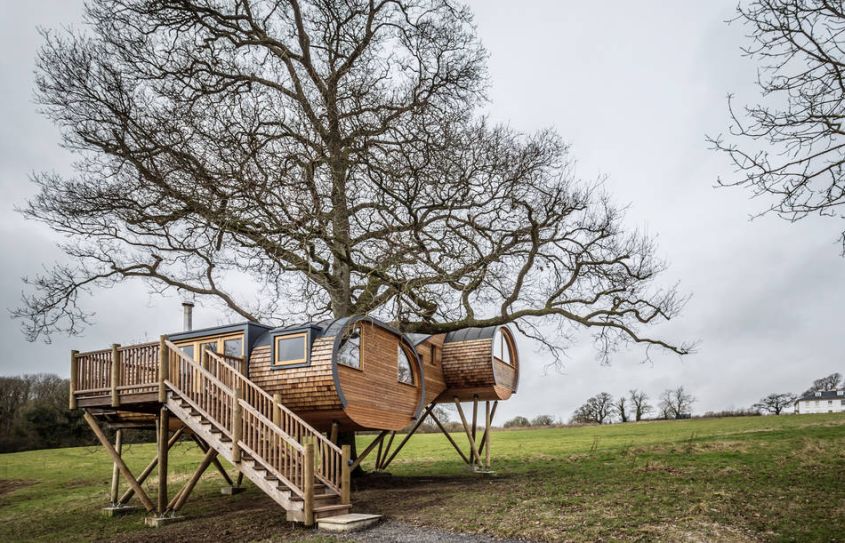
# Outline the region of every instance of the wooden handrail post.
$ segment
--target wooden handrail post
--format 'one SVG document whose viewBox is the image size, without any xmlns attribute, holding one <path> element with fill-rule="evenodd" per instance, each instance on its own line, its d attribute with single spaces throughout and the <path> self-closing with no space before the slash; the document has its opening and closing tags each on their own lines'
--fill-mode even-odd
<svg viewBox="0 0 845 543">
<path fill-rule="evenodd" d="M 241 451 L 240 442 L 242 439 L 242 408 L 240 402 L 242 393 L 240 387 L 236 387 L 234 390 L 232 417 L 232 456 L 233 462 L 238 463 L 241 461 Z"/>
<path fill-rule="evenodd" d="M 281 427 L 282 412 L 280 405 L 282 401 L 281 394 L 277 392 L 273 394 L 273 422 L 276 426 Z"/>
<path fill-rule="evenodd" d="M 111 355 L 112 360 L 111 367 L 111 403 L 112 407 L 116 407 L 120 405 L 120 399 L 118 389 L 120 382 L 120 376 L 121 372 L 120 363 L 120 344 L 113 344 Z"/>
<path fill-rule="evenodd" d="M 343 444 L 341 450 L 342 450 L 341 461 L 341 504 L 347 505 L 351 503 L 351 446 L 348 444 Z"/>
<path fill-rule="evenodd" d="M 78 388 L 78 360 L 79 350 L 71 350 L 71 363 L 69 385 L 69 409 L 76 409 L 78 405 L 77 399 L 75 395 Z"/>
<path fill-rule="evenodd" d="M 169 379 L 169 354 L 166 342 L 167 337 L 163 335 L 160 336 L 159 357 L 159 403 L 166 403 L 167 399 L 167 394 L 165 381 Z"/>
<path fill-rule="evenodd" d="M 305 445 L 305 452 L 303 478 L 303 513 L 305 526 L 312 526 L 314 522 L 314 465 L 315 457 L 314 444 L 310 440 Z"/>
</svg>

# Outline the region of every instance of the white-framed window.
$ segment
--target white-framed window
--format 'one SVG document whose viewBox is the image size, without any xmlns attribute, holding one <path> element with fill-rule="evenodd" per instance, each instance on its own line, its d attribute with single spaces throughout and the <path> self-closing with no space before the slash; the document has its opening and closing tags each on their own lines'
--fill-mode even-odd
<svg viewBox="0 0 845 543">
<path fill-rule="evenodd" d="M 414 385 L 414 376 L 411 364 L 410 358 L 405 348 L 400 344 L 397 348 L 397 378 L 399 382 L 410 385 Z"/>
</svg>

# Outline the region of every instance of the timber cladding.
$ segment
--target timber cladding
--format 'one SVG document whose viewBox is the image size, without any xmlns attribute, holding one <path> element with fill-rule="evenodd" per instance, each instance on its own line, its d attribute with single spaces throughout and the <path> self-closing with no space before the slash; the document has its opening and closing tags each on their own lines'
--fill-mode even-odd
<svg viewBox="0 0 845 543">
<path fill-rule="evenodd" d="M 334 337 L 319 337 L 312 344 L 309 366 L 287 368 L 283 367 L 272 367 L 271 354 L 271 345 L 256 346 L 251 353 L 249 367 L 249 377 L 257 385 L 269 393 L 281 393 L 282 403 L 302 416 L 304 411 L 319 410 L 338 410 L 343 409 L 333 379 L 332 360 Z"/>
<path fill-rule="evenodd" d="M 400 430 L 412 422 L 421 402 L 420 371 L 413 359 L 411 364 L 414 377 L 414 385 L 398 382 L 397 361 L 400 338 L 396 333 L 366 321 L 361 321 L 361 368 L 357 369 L 338 364 L 337 368 L 341 390 L 346 401 L 345 413 L 358 425 L 364 428 L 374 428 L 390 430 Z"/>
<path fill-rule="evenodd" d="M 483 400 L 505 400 L 511 396 L 516 384 L 516 368 L 493 357 L 493 338 L 484 338 L 462 341 L 447 342 L 443 345 L 442 358 L 442 370 L 447 390 L 441 394 L 439 401 L 450 401 L 455 397 L 464 400 L 469 400 L 476 396 Z"/>
</svg>

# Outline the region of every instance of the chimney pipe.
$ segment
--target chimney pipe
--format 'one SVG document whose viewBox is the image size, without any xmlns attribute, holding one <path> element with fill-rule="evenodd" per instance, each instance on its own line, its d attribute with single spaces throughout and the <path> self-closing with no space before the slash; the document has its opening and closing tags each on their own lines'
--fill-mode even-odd
<svg viewBox="0 0 845 543">
<path fill-rule="evenodd" d="M 182 303 L 183 309 L 183 328 L 185 332 L 192 331 L 192 312 L 194 305 L 192 302 L 187 301 Z"/>
</svg>

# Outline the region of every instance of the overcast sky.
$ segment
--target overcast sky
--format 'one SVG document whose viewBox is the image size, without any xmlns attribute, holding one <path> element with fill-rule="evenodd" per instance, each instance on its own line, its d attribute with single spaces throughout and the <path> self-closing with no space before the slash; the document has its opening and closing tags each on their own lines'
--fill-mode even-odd
<svg viewBox="0 0 845 543">
<path fill-rule="evenodd" d="M 845 264 L 835 240 L 843 224 L 839 219 L 814 219 L 791 225 L 774 217 L 748 220 L 766 204 L 737 189 L 713 189 L 716 177 L 732 173 L 724 157 L 708 150 L 704 135 L 722 132 L 727 123 L 726 93 L 735 92 L 739 99 L 755 99 L 755 64 L 740 57 L 742 27 L 723 23 L 732 14 L 737 0 L 671 2 L 590 2 L 479 0 L 472 3 L 481 37 L 490 53 L 490 115 L 524 132 L 552 126 L 572 145 L 581 177 L 607 176 L 606 187 L 618 204 L 629 204 L 628 224 L 655 235 L 670 267 L 663 279 L 668 286 L 679 280 L 682 290 L 693 295 L 682 316 L 658 331 L 676 341 L 695 339 L 701 342 L 697 353 L 687 357 L 657 356 L 651 364 L 641 364 L 642 351 L 621 352 L 609 367 L 599 365 L 589 340 L 570 347 L 563 371 L 544 371 L 548 358 L 524 340 L 521 344 L 522 371 L 519 393 L 498 408 L 502 418 L 543 413 L 565 418 L 590 395 L 603 391 L 617 395 L 635 387 L 656 395 L 669 386 L 684 385 L 697 397 L 695 412 L 748 406 L 769 391 L 803 391 L 814 378 L 845 369 L 842 310 L 845 305 Z M 23 220 L 14 210 L 36 191 L 27 176 L 38 169 L 69 172 L 72 157 L 58 146 L 59 132 L 37 113 L 32 98 L 34 59 L 39 42 L 36 26 L 58 27 L 79 22 L 82 3 L 73 0 L 21 2 L 0 2 L 0 255 L 0 308 L 16 306 L 22 290 L 20 278 L 61 257 L 55 236 L 44 226 Z M 86 304 L 96 311 L 96 322 L 82 337 L 58 338 L 51 345 L 27 343 L 13 320 L 0 320 L 0 375 L 46 372 L 68 375 L 70 349 L 88 350 L 157 336 L 180 328 L 180 299 L 150 297 L 138 283 L 96 293 Z M 198 307 L 194 322 L 200 326 L 227 322 L 212 308 Z"/>
</svg>

